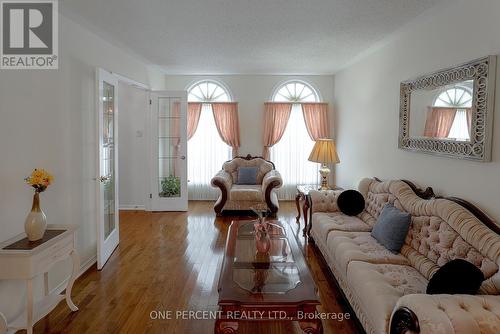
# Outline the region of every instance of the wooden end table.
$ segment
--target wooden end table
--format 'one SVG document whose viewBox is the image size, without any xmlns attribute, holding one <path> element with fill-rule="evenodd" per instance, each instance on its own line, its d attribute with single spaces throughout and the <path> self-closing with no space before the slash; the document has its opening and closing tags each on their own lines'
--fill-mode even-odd
<svg viewBox="0 0 500 334">
<path fill-rule="evenodd" d="M 316 306 L 320 304 L 316 286 L 292 230 L 287 224 L 274 220 L 268 222 L 271 245 L 269 252 L 264 254 L 257 252 L 255 244 L 254 227 L 254 221 L 233 221 L 229 229 L 218 287 L 219 297 L 218 302 L 220 313 L 216 321 L 214 330 L 216 334 L 230 333 L 234 334 L 238 332 L 238 322 L 251 320 L 262 321 L 298 321 L 301 329 L 307 334 L 318 334 L 323 332 L 321 320 L 316 314 Z"/>
<path fill-rule="evenodd" d="M 304 224 L 303 235 L 306 236 L 308 228 L 308 212 L 310 207 L 310 203 L 309 192 L 312 190 L 318 190 L 320 187 L 320 185 L 313 185 L 297 185 L 297 194 L 295 199 L 296 203 L 296 206 L 298 214 L 296 217 L 297 222 L 299 222 L 301 215 L 301 210 L 304 218 Z M 301 209 L 300 205 L 300 201 L 304 201 Z"/>
<path fill-rule="evenodd" d="M 304 218 L 304 223 L 303 236 L 308 235 L 311 228 L 311 224 L 309 221 L 309 210 L 311 206 L 311 203 L 309 194 L 311 190 L 319 190 L 320 185 L 314 185 L 308 184 L 310 185 L 297 185 L 297 194 L 295 199 L 296 203 L 296 206 L 298 214 L 296 217 L 297 222 L 299 222 L 301 215 L 301 210 Z M 343 190 L 343 188 L 338 187 L 334 187 L 329 190 Z M 304 201 L 301 209 L 300 205 L 300 201 Z"/>
</svg>

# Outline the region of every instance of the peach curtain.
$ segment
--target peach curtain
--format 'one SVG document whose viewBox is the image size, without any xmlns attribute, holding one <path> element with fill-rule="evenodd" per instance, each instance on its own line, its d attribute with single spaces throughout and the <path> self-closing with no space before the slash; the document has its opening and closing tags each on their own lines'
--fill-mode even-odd
<svg viewBox="0 0 500 334">
<path fill-rule="evenodd" d="M 218 132 L 222 140 L 227 144 L 232 147 L 232 153 L 233 159 L 238 153 L 238 149 L 240 145 L 240 132 L 239 128 L 238 105 L 237 103 L 212 103 L 212 108 L 215 121 Z"/>
<path fill-rule="evenodd" d="M 470 138 L 472 138 L 472 109 L 470 108 L 466 108 L 467 123 L 469 135 Z"/>
<path fill-rule="evenodd" d="M 436 107 L 429 107 L 424 132 L 424 137 L 441 138 L 447 138 L 450 132 L 456 113 L 456 108 Z"/>
<path fill-rule="evenodd" d="M 195 103 L 189 102 L 188 104 L 187 125 L 187 140 L 191 139 L 195 133 L 198 125 L 201 113 L 202 103 Z"/>
<path fill-rule="evenodd" d="M 292 105 L 291 103 L 270 103 L 265 103 L 264 120 L 264 124 L 263 141 L 264 147 L 263 152 L 263 156 L 265 159 L 269 159 L 270 153 L 269 148 L 279 142 L 282 137 L 289 119 L 291 113 Z"/>
<path fill-rule="evenodd" d="M 321 138 L 329 138 L 330 136 L 329 126 L 328 109 L 328 103 L 302 103 L 302 110 L 304 119 L 308 133 L 311 139 L 315 141 Z"/>
</svg>

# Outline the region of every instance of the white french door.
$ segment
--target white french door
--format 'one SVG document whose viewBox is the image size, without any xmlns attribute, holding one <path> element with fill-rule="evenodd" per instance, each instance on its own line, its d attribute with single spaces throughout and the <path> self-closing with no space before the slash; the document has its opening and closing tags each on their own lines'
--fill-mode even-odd
<svg viewBox="0 0 500 334">
<path fill-rule="evenodd" d="M 97 107 L 98 115 L 97 127 L 98 131 L 97 136 L 99 148 L 98 149 L 98 174 L 96 178 L 97 188 L 98 235 L 97 246 L 97 264 L 99 271 L 103 267 L 119 243 L 119 225 L 118 202 L 118 157 L 117 159 L 118 145 L 117 99 L 118 79 L 113 74 L 102 69 L 97 69 L 97 75 L 98 97 Z"/>
<path fill-rule="evenodd" d="M 187 91 L 152 91 L 150 95 L 149 131 L 150 181 L 150 211 L 187 211 L 188 207 L 187 174 Z"/>
</svg>

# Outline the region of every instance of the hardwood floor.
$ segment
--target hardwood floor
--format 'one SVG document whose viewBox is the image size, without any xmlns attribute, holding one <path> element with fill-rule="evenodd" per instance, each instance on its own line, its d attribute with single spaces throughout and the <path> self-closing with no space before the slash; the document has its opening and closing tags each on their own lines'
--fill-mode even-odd
<svg viewBox="0 0 500 334">
<path fill-rule="evenodd" d="M 120 212 L 120 244 L 102 271 L 97 271 L 95 266 L 82 275 L 73 286 L 73 300 L 81 310 L 72 314 L 65 303 L 60 303 L 58 307 L 35 326 L 35 333 L 213 333 L 214 320 L 188 320 L 176 319 L 175 312 L 185 310 L 217 310 L 217 291 L 218 277 L 222 261 L 227 231 L 231 220 L 244 217 L 215 217 L 211 202 L 190 202 L 188 213 L 148 213 L 140 211 Z M 322 312 L 348 312 L 337 289 L 329 284 L 312 247 L 306 244 L 302 236 L 303 220 L 298 225 L 295 220 L 296 210 L 294 202 L 283 202 L 277 218 L 290 224 L 296 232 L 300 243 L 304 248 L 305 255 L 318 288 L 322 305 L 317 309 Z M 240 333 L 301 333 L 297 323 L 286 321 L 278 322 L 248 322 L 240 324 Z M 357 328 L 353 320 L 323 320 L 324 333 L 358 333 Z M 172 320 L 151 319 L 151 311 L 173 311 Z"/>
</svg>

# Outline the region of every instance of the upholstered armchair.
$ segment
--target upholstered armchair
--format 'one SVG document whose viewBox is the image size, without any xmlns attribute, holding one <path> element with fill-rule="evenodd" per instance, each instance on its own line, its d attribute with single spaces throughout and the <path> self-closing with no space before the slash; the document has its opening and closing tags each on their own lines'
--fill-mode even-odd
<svg viewBox="0 0 500 334">
<path fill-rule="evenodd" d="M 274 216 L 279 208 L 279 203 L 275 190 L 282 186 L 282 179 L 280 173 L 276 170 L 273 163 L 260 157 L 253 157 L 249 155 L 245 157 L 237 157 L 224 163 L 221 170 L 212 178 L 211 182 L 212 186 L 219 188 L 221 192 L 214 206 L 214 210 L 218 216 L 225 210 L 248 210 L 252 208 L 263 211 L 268 211 Z M 255 184 L 238 184 L 238 169 L 241 167 L 257 167 L 257 175 Z"/>
</svg>

